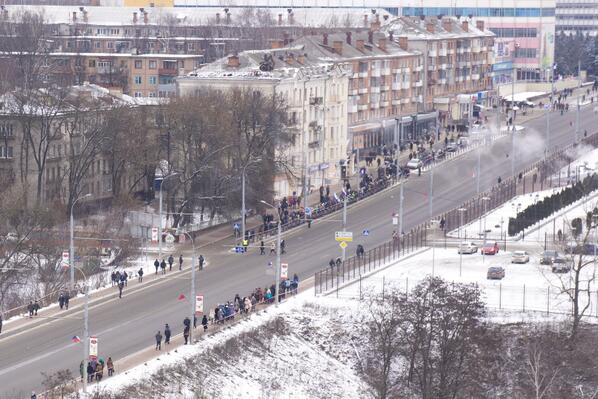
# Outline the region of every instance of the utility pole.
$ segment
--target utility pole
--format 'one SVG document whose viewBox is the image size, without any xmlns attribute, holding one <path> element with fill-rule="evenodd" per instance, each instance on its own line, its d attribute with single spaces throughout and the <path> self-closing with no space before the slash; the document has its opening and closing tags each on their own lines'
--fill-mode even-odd
<svg viewBox="0 0 598 399">
<path fill-rule="evenodd" d="M 89 193 L 81 197 L 76 198 L 73 202 L 70 209 L 70 236 L 69 255 L 70 277 L 70 285 L 69 287 L 72 292 L 74 289 L 74 272 L 75 264 L 74 257 L 75 259 L 74 236 L 74 219 L 73 210 L 76 203 L 78 201 L 85 198 L 91 197 L 91 193 Z"/>
<path fill-rule="evenodd" d="M 404 181 L 400 183 L 399 208 L 399 237 L 401 237 L 403 233 L 403 210 L 404 194 L 403 196 L 404 190 L 404 186 L 405 182 Z"/>
<path fill-rule="evenodd" d="M 432 220 L 433 214 L 433 175 L 434 169 L 430 167 L 429 191 L 429 216 L 430 220 Z M 435 247 L 433 243 L 432 244 L 432 276 L 434 276 L 435 262 Z"/>
<path fill-rule="evenodd" d="M 578 87 L 577 100 L 576 117 L 575 138 L 575 142 L 576 144 L 579 140 L 580 120 L 580 109 L 581 105 L 580 100 L 581 90 L 581 63 L 579 59 L 578 61 Z"/>
<path fill-rule="evenodd" d="M 281 239 L 282 233 L 280 213 L 277 208 L 273 205 L 263 200 L 259 201 L 265 205 L 275 210 L 278 215 L 277 232 L 277 251 L 275 277 L 275 302 L 277 306 L 280 302 L 280 294 L 279 290 L 281 262 Z"/>
<path fill-rule="evenodd" d="M 347 196 L 345 193 L 343 201 L 343 214 L 342 227 L 342 231 L 345 232 L 346 231 L 347 217 Z M 342 260 L 345 261 L 346 257 L 346 249 L 343 245 L 342 250 Z"/>
</svg>

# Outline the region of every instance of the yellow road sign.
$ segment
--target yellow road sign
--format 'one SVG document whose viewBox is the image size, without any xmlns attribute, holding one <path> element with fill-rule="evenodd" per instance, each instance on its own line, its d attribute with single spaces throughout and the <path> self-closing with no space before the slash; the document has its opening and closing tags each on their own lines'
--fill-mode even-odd
<svg viewBox="0 0 598 399">
<path fill-rule="evenodd" d="M 339 232 L 335 232 L 335 240 L 338 241 L 352 241 L 353 239 L 353 234 L 352 232 L 342 231 L 337 231 Z"/>
<path fill-rule="evenodd" d="M 344 241 L 341 241 L 339 244 L 340 247 L 344 249 L 345 248 L 349 245 Z"/>
</svg>

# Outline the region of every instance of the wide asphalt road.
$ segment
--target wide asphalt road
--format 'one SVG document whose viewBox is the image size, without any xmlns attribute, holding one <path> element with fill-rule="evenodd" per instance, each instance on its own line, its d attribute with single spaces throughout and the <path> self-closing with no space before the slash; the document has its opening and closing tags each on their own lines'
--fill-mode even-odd
<svg viewBox="0 0 598 399">
<path fill-rule="evenodd" d="M 190 276 L 189 270 L 170 274 L 169 278 L 151 280 L 135 290 L 125 291 L 124 299 L 118 299 L 116 293 L 109 299 L 92 301 L 90 309 L 90 333 L 99 337 L 100 357 L 112 356 L 115 360 L 152 345 L 156 331 L 169 323 L 175 335 L 181 332 L 183 319 L 189 312 L 189 305 L 176 299 L 182 292 L 189 296 Z M 29 329 L 0 337 L 0 398 L 28 398 L 32 390 L 41 390 L 42 372 L 50 373 L 57 370 L 68 368 L 77 376 L 79 363 L 82 357 L 82 345 L 69 342 L 73 335 L 82 336 L 82 311 L 78 308 L 57 319 L 33 321 Z M 243 297 L 259 286 L 263 287 L 274 282 L 265 272 L 267 261 L 274 261 L 274 257 L 258 255 L 258 250 L 242 255 L 229 253 L 225 243 L 217 243 L 200 250 L 210 263 L 209 267 L 198 273 L 197 292 L 204 295 L 206 308 L 231 299 L 238 293 Z M 315 271 L 327 266 L 328 260 L 340 255 L 340 249 L 334 238 L 334 232 L 340 229 L 341 214 L 337 213 L 325 219 L 314 222 L 310 230 L 305 226 L 286 233 L 287 252 L 281 260 L 289 264 L 289 274 L 297 273 L 302 279 L 310 278 Z M 391 223 L 391 214 L 398 211 L 398 186 L 349 207 L 347 229 L 354 232 L 355 240 L 346 250 L 353 255 L 356 244 L 361 243 L 367 249 L 390 238 L 394 227 Z M 476 194 L 476 179 L 471 176 L 477 164 L 477 152 L 473 151 L 454 160 L 445 162 L 434 169 L 434 214 L 438 214 L 461 204 Z M 485 190 L 496 183 L 498 177 L 507 178 L 511 170 L 511 137 L 505 137 L 485 148 L 482 157 L 481 190 Z M 412 175 L 405 184 L 404 231 L 429 219 L 428 196 L 429 172 L 419 177 Z M 526 134 L 516 137 L 516 172 L 539 159 L 544 154 L 545 117 L 528 122 Z M 551 118 L 552 131 L 551 148 L 562 147 L 572 142 L 574 134 L 570 123 L 575 120 L 575 112 L 570 112 L 562 116 L 554 113 Z M 582 110 L 581 131 L 593 132 L 598 130 L 598 117 L 587 107 Z M 361 236 L 360 232 L 365 229 L 371 230 L 368 237 Z"/>
</svg>

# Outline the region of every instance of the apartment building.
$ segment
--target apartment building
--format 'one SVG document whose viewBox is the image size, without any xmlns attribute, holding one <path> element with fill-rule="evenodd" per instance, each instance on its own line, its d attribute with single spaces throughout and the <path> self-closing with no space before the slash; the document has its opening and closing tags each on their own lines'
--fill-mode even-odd
<svg viewBox="0 0 598 399">
<path fill-rule="evenodd" d="M 248 51 L 229 56 L 198 70 L 189 76 L 177 78 L 177 91 L 180 96 L 193 95 L 196 91 L 208 88 L 223 90 L 239 88 L 258 91 L 271 96 L 280 95 L 288 107 L 289 117 L 295 131 L 292 143 L 286 148 L 281 150 L 287 160 L 291 173 L 278 172 L 275 178 L 274 189 L 277 195 L 290 195 L 294 191 L 300 193 L 304 175 L 310 188 L 316 189 L 321 185 L 325 185 L 342 178 L 343 167 L 347 152 L 347 95 L 349 74 L 342 66 L 313 59 L 294 44 L 286 46 L 282 40 L 274 40 L 272 44 L 273 49 Z"/>
<path fill-rule="evenodd" d="M 3 188 L 12 187 L 16 182 L 20 182 L 27 192 L 29 201 L 35 201 L 39 176 L 41 192 L 40 202 L 48 204 L 54 202 L 66 204 L 69 197 L 69 178 L 80 179 L 79 188 L 82 194 L 91 194 L 91 200 L 98 201 L 112 198 L 115 184 L 110 165 L 110 155 L 99 150 L 95 151 L 86 150 L 86 135 L 94 129 L 84 124 L 98 122 L 96 111 L 109 112 L 113 106 L 125 106 L 136 107 L 140 105 L 133 98 L 113 94 L 108 90 L 97 85 L 87 84 L 72 87 L 67 97 L 62 99 L 63 107 L 46 111 L 39 110 L 41 117 L 37 118 L 32 114 L 20 115 L 17 104 L 11 92 L 0 97 L 0 182 Z M 124 191 L 136 186 L 140 191 L 147 189 L 145 180 L 139 178 L 141 172 L 126 168 L 116 181 Z M 74 111 L 72 105 L 77 104 L 82 105 L 81 101 L 94 105 L 93 116 L 87 117 L 84 112 Z M 34 161 L 33 152 L 39 149 L 39 163 Z M 52 125 L 43 132 L 40 125 L 48 122 Z M 31 129 L 31 136 L 26 136 L 24 125 Z M 56 117 L 49 118 L 50 112 Z M 39 174 L 41 163 L 44 167 Z M 74 169 L 70 169 L 71 161 Z"/>
<path fill-rule="evenodd" d="M 576 0 L 557 0 L 556 7 L 556 31 L 568 34 L 573 34 L 579 32 L 593 36 L 598 34 L 598 0 L 586 0 L 582 1 Z"/>
<path fill-rule="evenodd" d="M 400 17 L 389 22 L 384 29 L 390 33 L 404 51 L 415 50 L 422 54 L 423 78 L 423 93 L 422 111 L 437 110 L 441 125 L 459 127 L 467 124 L 467 116 L 471 110 L 471 95 L 475 96 L 475 101 L 488 106 L 492 98 L 492 66 L 494 62 L 493 52 L 495 35 L 485 28 L 484 21 L 459 20 L 448 17 L 420 18 Z M 463 104 L 463 98 L 468 99 L 467 104 Z"/>
<path fill-rule="evenodd" d="M 55 52 L 50 54 L 51 63 L 44 68 L 45 74 L 63 77 L 62 81 L 67 85 L 87 82 L 108 88 L 117 89 L 133 97 L 173 97 L 176 93 L 175 80 L 177 76 L 186 74 L 197 68 L 203 62 L 203 57 L 199 55 L 161 54 L 93 53 L 77 53 Z"/>
<path fill-rule="evenodd" d="M 350 71 L 347 115 L 349 128 L 350 149 L 355 152 L 367 153 L 386 146 L 390 149 L 399 140 L 397 122 L 402 116 L 412 122 L 412 116 L 417 115 L 420 104 L 423 100 L 423 70 L 421 53 L 417 51 L 405 51 L 389 36 L 371 29 L 366 31 L 353 31 L 307 36 L 297 39 L 293 44 L 301 47 L 308 57 L 322 61 L 331 61 L 346 68 Z M 422 118 L 420 122 L 420 131 L 427 129 L 430 123 L 435 123 L 435 119 L 428 121 Z M 371 24 L 373 29 L 380 28 L 380 19 L 373 16 Z"/>
<path fill-rule="evenodd" d="M 557 0 L 462 0 L 457 4 L 452 0 L 436 0 L 433 5 L 424 5 L 418 0 L 406 0 L 401 4 L 400 12 L 402 16 L 421 17 L 436 17 L 440 16 L 465 17 L 471 19 L 484 21 L 485 28 L 496 34 L 494 52 L 496 61 L 493 67 L 495 84 L 509 83 L 514 76 L 517 80 L 536 80 L 545 79 L 550 76 L 550 68 L 554 61 L 555 11 L 557 7 Z"/>
</svg>

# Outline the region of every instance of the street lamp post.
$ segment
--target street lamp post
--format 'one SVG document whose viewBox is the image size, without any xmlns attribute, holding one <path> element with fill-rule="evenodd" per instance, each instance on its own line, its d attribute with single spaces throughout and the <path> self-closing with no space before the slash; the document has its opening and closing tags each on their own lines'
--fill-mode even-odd
<svg viewBox="0 0 598 399">
<path fill-rule="evenodd" d="M 581 90 L 581 61 L 582 60 L 578 59 L 578 90 L 576 102 L 577 103 L 576 112 L 576 116 L 575 137 L 575 142 L 576 144 L 579 140 L 580 120 L 580 109 L 581 105 L 580 100 Z"/>
<path fill-rule="evenodd" d="M 158 238 L 158 244 L 159 250 L 158 259 L 161 260 L 162 258 L 162 220 L 163 198 L 163 186 L 167 179 L 179 175 L 176 173 L 163 177 L 160 183 L 159 196 L 159 215 Z"/>
<path fill-rule="evenodd" d="M 89 356 L 89 326 L 88 322 L 89 294 L 89 282 L 86 275 L 81 268 L 71 265 L 71 270 L 75 268 L 83 275 L 85 283 L 85 290 L 84 313 L 84 323 L 83 346 L 84 350 L 83 369 L 83 393 L 85 398 L 87 398 L 88 377 L 87 372 L 87 364 Z"/>
<path fill-rule="evenodd" d="M 277 256 L 276 260 L 275 281 L 275 302 L 277 306 L 280 301 L 279 285 L 280 281 L 281 256 L 281 226 L 282 222 L 281 221 L 280 214 L 275 206 L 261 199 L 261 203 L 270 207 L 276 211 L 278 215 L 277 241 Z"/>
<path fill-rule="evenodd" d="M 246 213 L 245 192 L 246 170 L 250 166 L 261 161 L 261 158 L 251 160 L 245 164 L 242 168 L 242 207 L 241 211 L 242 227 L 242 235 L 241 240 L 245 240 L 246 234 L 246 226 L 245 217 Z"/>
<path fill-rule="evenodd" d="M 491 199 L 488 197 L 482 197 L 482 201 L 484 202 L 484 214 L 483 241 L 483 248 L 485 247 L 486 243 L 486 229 L 487 209 L 487 202 Z M 485 260 L 485 253 L 483 249 L 482 251 L 483 259 L 483 264 Z"/>
<path fill-rule="evenodd" d="M 460 238 L 460 231 L 461 227 L 463 224 L 463 213 L 467 210 L 464 208 L 459 208 L 458 210 L 460 214 L 460 223 L 458 233 L 458 238 Z M 459 272 L 460 278 L 462 275 L 462 252 L 460 248 L 459 250 L 460 260 L 459 268 Z M 460 242 L 458 244 L 460 247 Z"/>
<path fill-rule="evenodd" d="M 86 198 L 91 197 L 90 193 L 83 196 L 76 198 L 71 205 L 70 212 L 70 241 L 69 252 L 70 274 L 70 290 L 72 291 L 74 288 L 74 258 L 75 254 L 74 243 L 74 221 L 73 210 L 76 203 L 80 200 Z"/>
<path fill-rule="evenodd" d="M 399 206 L 399 237 L 401 237 L 403 233 L 403 212 L 404 194 L 403 196 L 404 191 L 404 187 L 405 181 L 402 181 L 400 184 Z"/>
<path fill-rule="evenodd" d="M 192 247 L 191 275 L 191 311 L 190 313 L 191 317 L 190 319 L 192 323 L 195 317 L 196 305 L 196 285 L 195 287 L 196 279 L 196 248 L 194 242 L 194 238 L 189 232 L 185 231 L 179 231 L 178 234 L 183 234 L 191 239 Z M 193 330 L 194 329 L 190 328 L 189 339 L 190 342 L 193 342 Z"/>
</svg>

